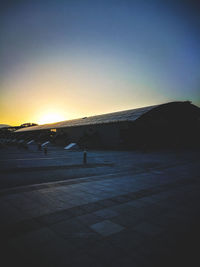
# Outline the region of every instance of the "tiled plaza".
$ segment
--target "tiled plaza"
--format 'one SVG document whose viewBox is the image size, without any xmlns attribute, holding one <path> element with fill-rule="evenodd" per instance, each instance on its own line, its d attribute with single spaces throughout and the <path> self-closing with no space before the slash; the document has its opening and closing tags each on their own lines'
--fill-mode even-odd
<svg viewBox="0 0 200 267">
<path fill-rule="evenodd" d="M 181 266 L 198 266 L 198 244 L 199 240 L 200 186 L 200 162 L 197 158 L 190 161 L 181 161 L 176 164 L 163 168 L 153 168 L 136 173 L 130 170 L 105 174 L 32 185 L 27 185 L 19 187 L 4 189 L 0 191 L 1 235 L 1 260 L 4 266 L 87 266 L 95 267 L 102 266 Z"/>
</svg>

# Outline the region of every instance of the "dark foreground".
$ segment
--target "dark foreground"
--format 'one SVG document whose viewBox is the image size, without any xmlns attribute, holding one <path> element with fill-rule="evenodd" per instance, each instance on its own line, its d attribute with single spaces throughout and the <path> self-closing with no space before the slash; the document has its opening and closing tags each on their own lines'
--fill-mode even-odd
<svg viewBox="0 0 200 267">
<path fill-rule="evenodd" d="M 64 152 L 60 150 L 54 150 L 46 157 L 38 152 L 32 153 L 8 149 L 1 160 L 0 223 L 1 241 L 1 258 L 2 266 L 132 266 L 200 266 L 198 245 L 200 236 L 199 224 L 200 220 L 200 163 L 198 151 L 154 152 L 143 153 L 139 152 L 89 152 L 88 157 L 88 165 L 82 168 L 82 152 Z"/>
</svg>

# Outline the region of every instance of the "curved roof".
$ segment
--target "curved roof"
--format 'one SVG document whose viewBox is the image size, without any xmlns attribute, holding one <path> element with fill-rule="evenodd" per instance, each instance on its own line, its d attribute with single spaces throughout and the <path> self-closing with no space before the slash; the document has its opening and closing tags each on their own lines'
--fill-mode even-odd
<svg viewBox="0 0 200 267">
<path fill-rule="evenodd" d="M 134 121 L 147 112 L 158 106 L 159 105 L 153 105 L 155 106 L 151 106 L 134 109 L 122 111 L 111 113 L 93 116 L 76 119 L 63 121 L 55 123 L 39 125 L 37 126 L 23 128 L 16 131 L 17 132 L 34 131 L 38 130 L 53 129 L 69 127 L 81 126 L 88 125 L 100 124 L 117 122 L 126 121 Z"/>
</svg>

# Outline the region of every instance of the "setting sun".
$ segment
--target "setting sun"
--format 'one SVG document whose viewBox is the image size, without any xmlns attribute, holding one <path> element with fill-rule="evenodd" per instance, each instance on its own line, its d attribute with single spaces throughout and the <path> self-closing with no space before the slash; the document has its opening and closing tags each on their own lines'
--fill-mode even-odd
<svg viewBox="0 0 200 267">
<path fill-rule="evenodd" d="M 38 120 L 39 125 L 40 124 L 44 124 L 57 122 L 62 121 L 67 119 L 62 115 L 60 113 L 52 112 L 48 112 L 50 113 L 46 113 L 42 115 L 41 116 Z"/>
</svg>

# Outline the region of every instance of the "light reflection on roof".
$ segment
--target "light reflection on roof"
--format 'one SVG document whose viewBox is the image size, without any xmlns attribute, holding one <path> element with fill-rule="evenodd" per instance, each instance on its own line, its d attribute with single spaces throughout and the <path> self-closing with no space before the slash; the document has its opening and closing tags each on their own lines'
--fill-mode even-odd
<svg viewBox="0 0 200 267">
<path fill-rule="evenodd" d="M 117 122 L 128 121 L 134 121 L 147 112 L 154 108 L 158 106 L 159 105 L 153 105 L 155 106 L 151 106 L 134 109 L 116 112 L 105 114 L 87 117 L 85 117 L 77 119 L 63 121 L 55 123 L 47 124 L 24 128 L 18 130 L 15 132 L 33 131 L 37 130 L 54 129 L 59 128 L 72 127 L 88 125 L 100 124 Z"/>
</svg>

